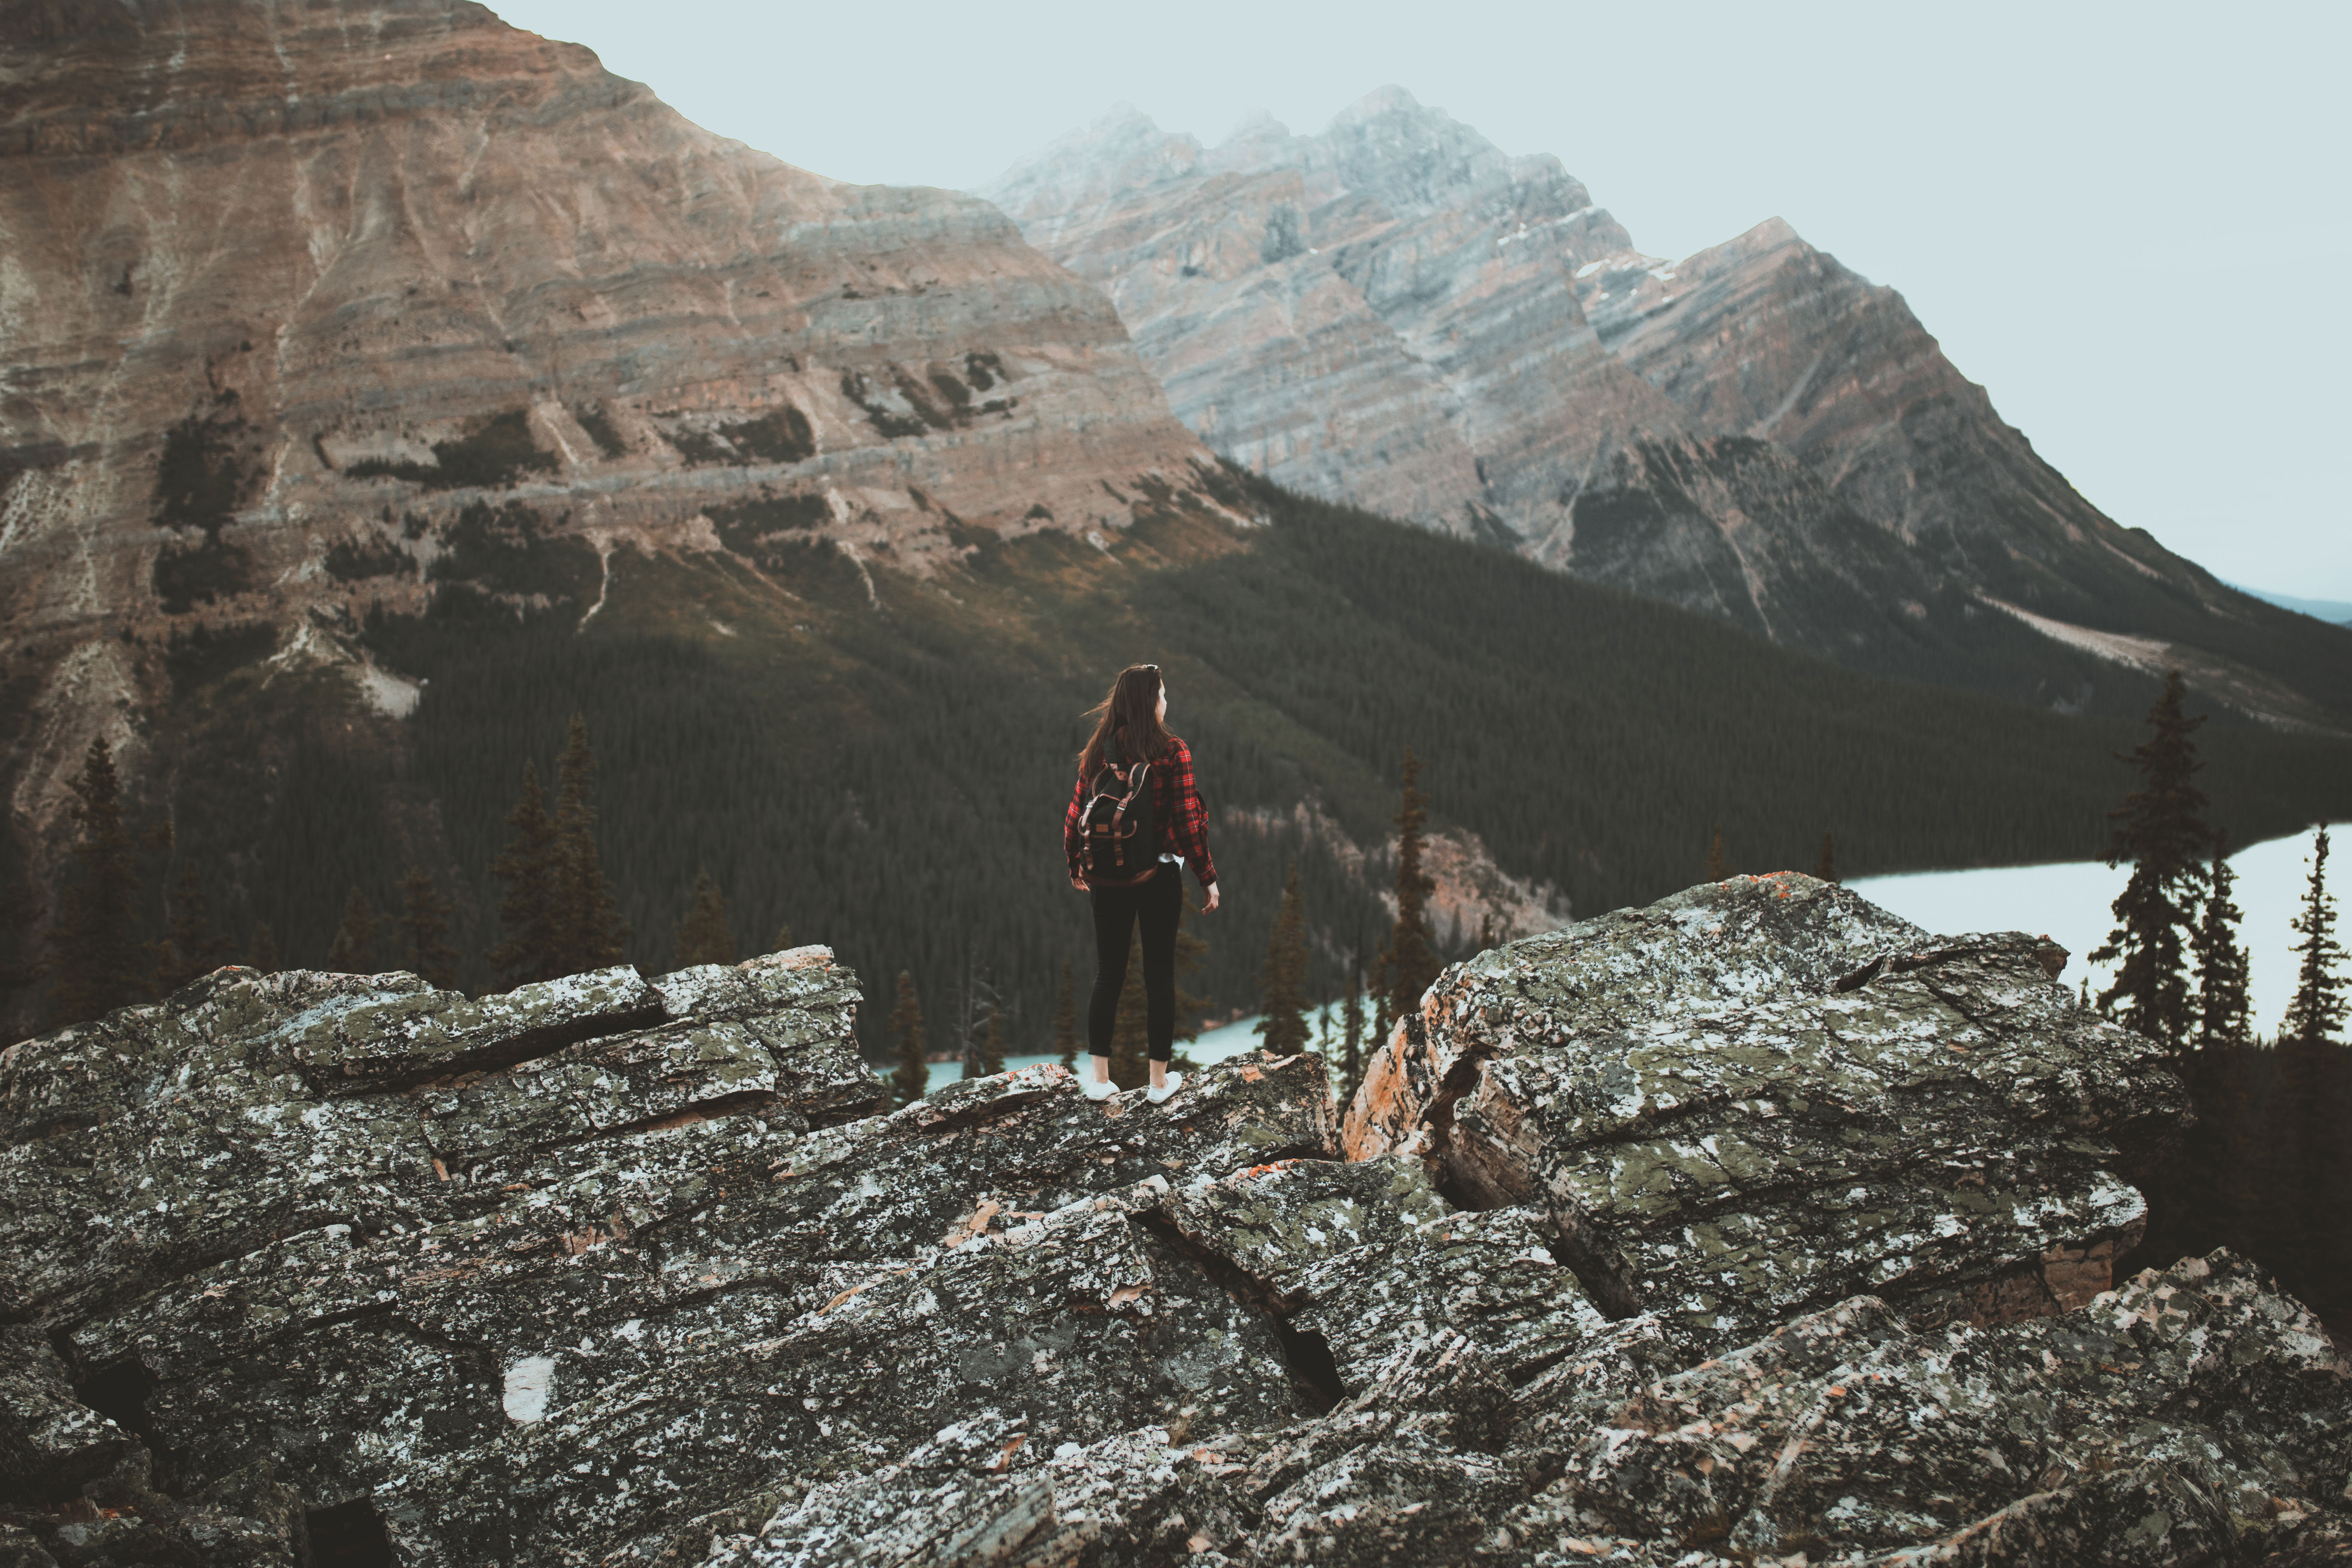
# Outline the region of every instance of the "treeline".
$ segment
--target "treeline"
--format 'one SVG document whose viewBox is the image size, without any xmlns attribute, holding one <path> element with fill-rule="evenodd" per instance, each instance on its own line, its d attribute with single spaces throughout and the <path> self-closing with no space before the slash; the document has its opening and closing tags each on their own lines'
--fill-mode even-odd
<svg viewBox="0 0 2352 1568">
<path fill-rule="evenodd" d="M 1198 755 L 1226 904 L 1185 929 L 1204 943 L 1187 984 L 1213 1023 L 1255 1006 L 1288 868 L 1297 867 L 1307 1003 L 1363 988 L 1391 925 L 1400 760 L 1412 748 L 1440 828 L 1478 833 L 1504 872 L 1563 889 L 1579 915 L 1655 899 L 1706 876 L 1718 829 L 1726 862 L 1753 870 L 1813 867 L 1827 832 L 1846 874 L 2097 856 L 2128 727 L 1867 677 L 1773 647 L 1718 622 L 1569 579 L 1507 555 L 1235 480 L 1267 528 L 1169 510 L 1097 548 L 1056 531 L 1013 540 L 962 530 L 963 560 L 929 576 L 853 563 L 827 543 L 771 540 L 759 561 L 614 552 L 607 576 L 585 545 L 525 516 L 502 517 L 498 544 L 439 563 L 428 614 L 373 616 L 341 634 L 380 667 L 422 685 L 414 715 L 397 720 L 364 709 L 340 671 L 270 668 L 267 628 L 195 638 L 169 651 L 176 697 L 144 743 L 143 787 L 121 804 L 141 883 L 132 926 L 151 944 L 195 900 L 241 958 L 265 925 L 283 963 L 324 966 L 355 888 L 387 932 L 406 918 L 413 874 L 429 879 L 464 989 L 500 984 L 500 859 L 526 763 L 556 781 L 572 715 L 595 738 L 596 847 L 627 961 L 666 969 L 706 872 L 739 952 L 764 951 L 782 931 L 831 945 L 865 978 L 864 1045 L 884 1056 L 898 976 L 910 976 L 934 1056 L 995 1025 L 1013 1056 L 1050 1049 L 1062 965 L 1091 952 L 1086 905 L 1063 879 L 1058 836 L 1086 710 L 1118 667 L 1148 659 L 1168 672 L 1171 724 Z M 2252 838 L 2352 811 L 2352 746 L 2217 721 L 2204 783 L 2221 816 Z M 46 983 L 19 974 L 12 1026 L 39 1026 Z M 1478 931 L 1429 930 L 1439 959 L 1469 950 Z M 404 938 L 379 936 L 378 962 L 405 962 Z M 23 881 L 18 913 L 60 896 Z M 1301 824 L 1306 802 L 1349 842 Z"/>
<path fill-rule="evenodd" d="M 2331 836 L 2324 823 L 2314 834 L 2309 878 L 2294 929 L 2296 984 L 2276 1037 L 2263 1040 L 2252 1027 L 2247 962 L 2227 856 L 2229 834 L 2213 821 L 2196 734 L 2206 720 L 2188 714 L 2186 686 L 2175 671 L 2148 713 L 2147 735 L 2130 754 L 2139 784 L 2115 811 L 2109 861 L 2132 869 L 2112 909 L 2116 926 L 2092 960 L 2115 963 L 2115 979 L 2095 1000 L 2105 1014 L 2169 1049 L 2198 1114 L 2179 1152 L 2143 1180 L 2151 1212 L 2149 1231 L 2125 1267 L 2166 1266 L 2178 1258 L 2227 1244 L 2260 1260 L 2340 1334 L 2352 1325 L 2352 1053 L 2344 1037 L 2351 1007 L 2335 900 L 2326 884 Z"/>
</svg>

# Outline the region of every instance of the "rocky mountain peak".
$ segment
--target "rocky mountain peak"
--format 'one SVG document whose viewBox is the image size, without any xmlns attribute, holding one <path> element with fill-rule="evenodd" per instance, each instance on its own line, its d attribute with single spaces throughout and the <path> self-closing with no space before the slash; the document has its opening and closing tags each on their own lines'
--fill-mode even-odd
<svg viewBox="0 0 2352 1568">
<path fill-rule="evenodd" d="M 2352 726 L 2352 646 L 2236 592 L 2095 510 L 1947 359 L 1894 289 L 1857 277 L 1777 218 L 1680 262 L 1648 256 L 1555 158 L 1505 155 L 1469 126 L 1391 86 L 1366 95 L 1312 137 L 1255 125 L 1179 172 L 1161 161 L 1146 184 L 1066 140 L 1055 181 L 1003 182 L 987 191 L 1049 255 L 1106 289 L 1181 419 L 1217 450 L 1290 487 L 1507 547 L 1545 563 L 1727 618 L 1776 640 L 1877 671 L 1988 688 L 2026 700 L 2137 711 L 2148 672 L 2180 667 L 2211 696 L 2276 722 L 2338 731 Z"/>
<path fill-rule="evenodd" d="M 0 224 L 9 258 L 0 323 L 11 376 L 0 398 L 0 616 L 17 678 L 46 722 L 12 763 L 16 808 L 46 825 L 93 732 L 112 733 L 136 773 L 147 711 L 170 689 L 162 647 L 197 636 L 422 612 L 462 575 L 467 540 L 575 541 L 604 564 L 668 552 L 725 556 L 751 573 L 781 545 L 889 562 L 919 575 L 958 551 L 957 531 L 1123 530 L 1139 496 L 1195 497 L 1212 456 L 1175 420 L 1104 299 L 1033 249 L 994 207 L 954 192 L 841 184 L 696 127 L 582 48 L 511 28 L 481 5 L 442 0 L 152 5 L 98 0 L 35 27 L 0 30 Z M 528 601 L 540 585 L 476 584 Z"/>
</svg>

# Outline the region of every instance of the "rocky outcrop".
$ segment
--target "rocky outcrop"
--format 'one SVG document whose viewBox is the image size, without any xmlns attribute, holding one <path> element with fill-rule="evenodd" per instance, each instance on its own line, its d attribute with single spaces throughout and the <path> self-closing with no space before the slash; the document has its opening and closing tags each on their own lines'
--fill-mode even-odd
<svg viewBox="0 0 2352 1568">
<path fill-rule="evenodd" d="M 2189 1115 L 2185 1092 L 2157 1047 L 2084 1010 L 2054 979 L 2068 954 L 2025 934 L 1934 938 L 1842 889 L 1793 872 L 1731 879 L 1504 946 L 1447 972 L 1376 1058 L 1347 1119 L 1346 1147 L 1360 1159 L 1407 1147 L 1431 1160 L 1465 1202 L 1539 1205 L 1592 1295 L 1620 1312 L 1656 1312 L 1695 1353 L 1868 1289 L 1927 1322 L 1997 1321 L 2081 1306 L 2109 1285 L 2112 1261 L 2139 1238 L 2146 1209 L 2130 1179 L 2151 1164 Z"/>
<path fill-rule="evenodd" d="M 2219 698 L 2285 721 L 2341 729 L 2352 716 L 2335 692 L 2352 679 L 2352 644 L 2288 620 L 2096 511 L 1953 366 L 1891 289 L 1870 285 L 1775 222 L 1679 264 L 1649 257 L 1555 158 L 1507 156 L 1468 127 L 1390 87 L 1344 110 L 1320 135 L 1299 136 L 1262 117 L 1211 148 L 1124 107 L 1046 147 L 984 189 L 1042 249 L 1108 290 L 1180 417 L 1218 450 L 1295 489 L 1517 549 L 1548 564 L 1733 620 L 1777 641 L 1867 668 L 2077 707 L 2123 668 L 2183 668 Z"/>
<path fill-rule="evenodd" d="M 2135 1225 L 2138 1199 L 2117 1176 L 2179 1125 L 2179 1088 L 2144 1045 L 2071 1007 L 2030 939 L 1929 940 L 1833 889 L 1778 878 L 1736 882 L 1520 942 L 1450 971 L 1391 1041 L 1341 1133 L 1318 1061 L 1259 1057 L 1202 1069 L 1169 1104 L 1087 1101 L 1058 1068 L 964 1081 L 895 1111 L 851 1049 L 852 978 L 819 947 L 646 979 L 623 968 L 475 1001 L 391 976 L 219 972 L 163 1002 L 13 1047 L 1 1059 L 0 1561 L 95 1568 L 139 1563 L 665 1564 L 1364 1563 L 2242 1562 L 2352 1543 L 2352 1373 L 2310 1317 L 2227 1252 L 2107 1287 L 2097 1248 Z"/>
<path fill-rule="evenodd" d="M 168 689 L 159 643 L 263 623 L 290 636 L 314 612 L 408 611 L 469 585 L 514 607 L 576 592 L 580 616 L 615 550 L 733 555 L 744 570 L 809 545 L 920 571 L 960 550 L 959 529 L 1122 528 L 1145 494 L 1194 507 L 1204 450 L 1174 419 L 1103 298 L 1037 254 L 994 209 L 954 192 L 843 185 L 698 129 L 583 49 L 519 31 L 462 0 L 347 5 L 97 0 L 79 6 L 13 5 L 0 32 L 0 612 L 13 685 L 41 722 L 22 737 L 15 807 L 45 818 L 95 729 L 139 751 L 142 712 Z M 498 569 L 548 541 L 571 541 L 587 581 L 563 586 Z"/>
</svg>

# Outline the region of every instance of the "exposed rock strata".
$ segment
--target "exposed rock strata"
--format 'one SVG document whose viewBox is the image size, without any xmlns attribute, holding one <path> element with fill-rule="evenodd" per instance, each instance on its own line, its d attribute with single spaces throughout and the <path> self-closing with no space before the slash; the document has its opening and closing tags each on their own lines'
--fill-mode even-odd
<svg viewBox="0 0 2352 1568">
<path fill-rule="evenodd" d="M 458 0 L 325 5 L 99 0 L 70 7 L 14 6 L 0 36 L 0 552 L 1 652 L 38 661 L 41 728 L 14 805 L 44 817 L 95 727 L 136 744 L 138 710 L 163 689 L 155 637 L 262 620 L 291 631 L 310 607 L 412 610 L 516 536 L 758 558 L 763 539 L 840 549 L 918 570 L 958 548 L 956 528 L 1122 527 L 1148 487 L 1178 504 L 1208 455 L 1174 419 L 1103 298 L 1038 254 L 989 205 L 949 191 L 842 185 L 699 129 L 580 48 L 523 33 Z"/>
<path fill-rule="evenodd" d="M 645 980 L 623 969 L 473 1002 L 407 978 L 219 972 L 165 1002 L 11 1048 L 0 1061 L 9 1133 L 0 1158 L 0 1561 L 35 1565 L 288 1564 L 387 1551 L 400 1563 L 1485 1563 L 1963 1561 L 1988 1563 L 2246 1562 L 2352 1542 L 2352 1373 L 2307 1314 L 2226 1252 L 2095 1291 L 2083 1276 L 1990 1310 L 1963 1288 L 2130 1226 L 2137 1194 L 2084 1197 L 2089 1174 L 2145 1153 L 2180 1121 L 2178 1087 L 2143 1044 L 2068 1008 L 2031 940 L 1929 940 L 1845 894 L 1794 879 L 1738 881 L 1515 945 L 1449 972 L 1390 1047 L 1348 1130 L 1360 1151 L 1411 1135 L 1420 1093 L 1432 1150 L 1344 1160 L 1320 1063 L 1261 1058 L 1208 1068 L 1169 1105 L 1087 1101 L 1057 1068 L 967 1081 L 892 1113 L 848 1044 L 852 979 L 817 948 Z M 1855 1222 L 1958 1212 L 1904 1268 Z M 1608 1190 L 1638 1163 L 1636 1098 L 1676 1121 L 1675 1163 Z M 1525 1197 L 1473 1190 L 1474 1170 L 1531 1172 Z M 1777 1237 L 1739 1260 L 1706 1242 L 1744 1226 Z M 1549 1084 L 1505 1133 L 1510 1092 Z"/>
<path fill-rule="evenodd" d="M 1347 1121 L 1347 1149 L 1360 1158 L 1410 1145 L 1432 1159 L 1464 1199 L 1543 1206 L 1589 1288 L 1616 1311 L 1655 1311 L 1696 1352 L 1864 1290 L 1906 1302 L 1922 1321 L 1992 1321 L 2080 1306 L 2108 1285 L 2110 1266 L 2141 1234 L 2146 1208 L 2129 1179 L 2154 1161 L 2188 1113 L 2186 1095 L 2157 1047 L 2084 1010 L 2054 977 L 2067 954 L 2031 935 L 1934 938 L 1844 890 L 1792 872 L 1704 884 L 1646 909 L 1621 910 L 1491 951 L 1447 971 L 1374 1059 Z"/>
<path fill-rule="evenodd" d="M 1311 137 L 1259 118 L 1214 147 L 1159 128 L 1128 105 L 1057 141 L 984 188 L 1038 247 L 1108 290 L 1181 418 L 1217 449 L 1297 489 L 1514 547 L 1556 567 L 1729 618 L 1776 640 L 1876 670 L 1973 684 L 2068 706 L 2126 668 L 2184 667 L 2217 697 L 2285 721 L 2341 729 L 2352 717 L 2336 692 L 2352 679 L 2352 644 L 2291 621 L 2098 512 L 1952 366 L 1894 290 L 1855 277 L 1777 221 L 1679 264 L 1640 254 L 1623 227 L 1553 157 L 1507 157 L 1468 127 L 1390 87 L 1368 95 Z"/>
</svg>

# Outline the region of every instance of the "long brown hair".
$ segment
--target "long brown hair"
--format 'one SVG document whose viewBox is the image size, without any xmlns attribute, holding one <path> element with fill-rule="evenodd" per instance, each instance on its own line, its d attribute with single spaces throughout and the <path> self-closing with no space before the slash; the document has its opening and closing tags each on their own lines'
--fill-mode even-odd
<svg viewBox="0 0 2352 1568">
<path fill-rule="evenodd" d="M 1105 699 L 1085 715 L 1095 721 L 1095 729 L 1078 758 L 1081 773 L 1090 779 L 1105 766 L 1108 743 L 1116 733 L 1123 766 L 1160 760 L 1174 737 L 1162 726 L 1157 711 L 1162 683 L 1157 665 L 1132 665 L 1121 671 Z"/>
</svg>

